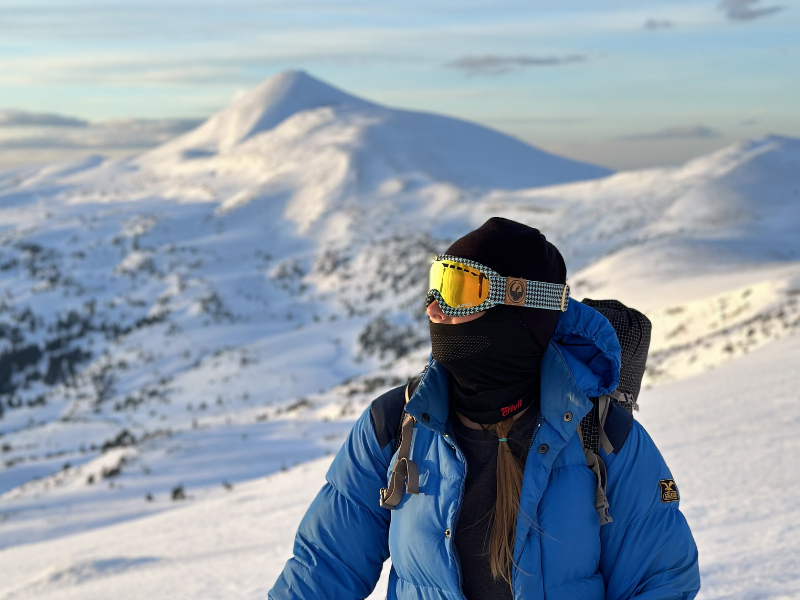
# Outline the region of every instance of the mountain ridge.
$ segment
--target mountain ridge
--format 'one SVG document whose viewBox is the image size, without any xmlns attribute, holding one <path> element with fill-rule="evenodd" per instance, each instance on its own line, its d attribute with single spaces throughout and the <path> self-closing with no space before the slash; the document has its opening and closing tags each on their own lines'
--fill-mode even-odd
<svg viewBox="0 0 800 600">
<path fill-rule="evenodd" d="M 264 163 L 265 176 L 247 175 L 262 185 L 269 173 L 300 180 L 304 177 L 301 169 L 314 160 L 316 170 L 336 179 L 338 186 L 347 181 L 358 182 L 360 191 L 373 191 L 393 179 L 413 185 L 437 182 L 485 189 L 502 187 L 519 188 L 597 178 L 612 173 L 608 169 L 549 154 L 512 137 L 476 124 L 441 115 L 390 108 L 350 95 L 301 71 L 291 71 L 275 75 L 241 97 L 194 129 L 142 155 L 133 164 L 156 173 L 178 172 L 198 178 L 213 170 L 215 174 L 232 169 L 242 172 L 242 165 L 260 161 Z M 328 156 L 327 162 L 320 163 L 319 156 Z M 346 173 L 332 174 L 344 168 Z"/>
</svg>

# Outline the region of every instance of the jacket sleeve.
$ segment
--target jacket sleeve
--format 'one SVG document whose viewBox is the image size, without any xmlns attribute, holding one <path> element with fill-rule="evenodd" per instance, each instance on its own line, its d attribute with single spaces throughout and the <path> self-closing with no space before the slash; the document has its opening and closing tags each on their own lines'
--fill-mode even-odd
<svg viewBox="0 0 800 600">
<path fill-rule="evenodd" d="M 391 452 L 386 448 L 382 449 L 377 439 L 369 408 L 360 417 L 327 472 L 325 484 L 312 503 L 301 522 L 295 539 L 293 555 L 267 596 L 272 600 L 362 600 L 370 595 L 380 576 L 383 564 L 389 555 L 388 545 L 389 511 L 379 506 L 379 489 L 386 485 L 386 475 Z"/>
<path fill-rule="evenodd" d="M 627 437 L 618 452 L 603 457 L 606 462 L 608 477 L 607 493 L 613 522 L 601 527 L 601 552 L 600 567 L 606 586 L 606 600 L 687 600 L 696 597 L 700 587 L 697 548 L 688 525 L 671 492 L 662 497 L 662 488 L 671 490 L 672 475 L 653 441 L 638 422 L 632 421 Z"/>
</svg>

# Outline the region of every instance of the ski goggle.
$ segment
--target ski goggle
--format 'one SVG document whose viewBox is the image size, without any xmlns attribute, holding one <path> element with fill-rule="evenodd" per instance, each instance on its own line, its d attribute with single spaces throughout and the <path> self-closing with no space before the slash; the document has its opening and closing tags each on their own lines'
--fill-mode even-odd
<svg viewBox="0 0 800 600">
<path fill-rule="evenodd" d="M 485 310 L 499 304 L 563 311 L 567 310 L 569 299 L 569 285 L 541 282 L 512 277 L 503 277 L 491 269 L 474 261 L 446 255 L 436 257 L 431 266 L 428 293 L 426 299 L 427 305 L 437 300 L 443 313 L 448 316 L 464 316 Z"/>
</svg>

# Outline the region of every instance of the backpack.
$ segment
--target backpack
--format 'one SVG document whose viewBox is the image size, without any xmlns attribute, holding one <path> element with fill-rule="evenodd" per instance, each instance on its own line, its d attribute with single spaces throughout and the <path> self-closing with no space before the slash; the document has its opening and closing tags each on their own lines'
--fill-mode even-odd
<svg viewBox="0 0 800 600">
<path fill-rule="evenodd" d="M 606 432 L 606 422 L 613 405 L 621 407 L 630 414 L 639 408 L 637 403 L 649 348 L 651 333 L 651 321 L 639 311 L 629 308 L 617 300 L 593 300 L 586 298 L 581 302 L 600 312 L 610 323 L 616 332 L 621 348 L 620 382 L 617 388 L 610 394 L 591 399 L 593 406 L 580 422 L 577 431 L 589 467 L 597 477 L 595 504 L 601 526 L 612 521 L 606 493 L 607 476 L 604 463 L 599 455 L 600 447 L 607 455 L 614 451 L 614 447 Z M 415 418 L 403 410 L 395 438 L 395 451 L 399 453 L 386 488 L 380 489 L 380 506 L 390 510 L 396 508 L 403 496 L 403 482 L 407 493 L 419 494 L 417 465 L 409 458 L 409 454 Z M 405 400 L 406 404 L 418 386 L 424 372 L 409 381 L 405 389 Z"/>
<path fill-rule="evenodd" d="M 617 300 L 593 300 L 586 298 L 581 302 L 600 312 L 610 323 L 616 332 L 621 348 L 620 382 L 617 388 L 609 394 L 592 399 L 593 406 L 581 421 L 577 430 L 589 467 L 595 472 L 598 482 L 596 491 L 595 506 L 602 526 L 612 521 L 609 511 L 606 489 L 607 480 L 605 466 L 598 453 L 601 446 L 607 455 L 615 450 L 606 432 L 606 423 L 613 404 L 620 406 L 631 414 L 639 408 L 637 401 L 645 368 L 651 335 L 651 323 L 647 317 L 637 310 L 629 308 Z"/>
</svg>

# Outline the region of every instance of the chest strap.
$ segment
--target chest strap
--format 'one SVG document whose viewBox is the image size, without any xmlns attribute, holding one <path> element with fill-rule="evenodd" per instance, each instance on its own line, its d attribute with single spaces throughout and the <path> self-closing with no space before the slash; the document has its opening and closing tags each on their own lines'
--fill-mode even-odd
<svg viewBox="0 0 800 600">
<path fill-rule="evenodd" d="M 404 413 L 400 436 L 400 446 L 398 450 L 396 462 L 393 467 L 387 487 L 380 490 L 380 507 L 391 510 L 395 509 L 402 499 L 404 492 L 403 487 L 405 482 L 405 493 L 414 494 L 419 494 L 419 478 L 417 464 L 409 459 L 410 449 L 415 421 L 414 417 L 409 414 Z M 409 383 L 405 390 L 405 402 L 409 400 Z"/>
</svg>

